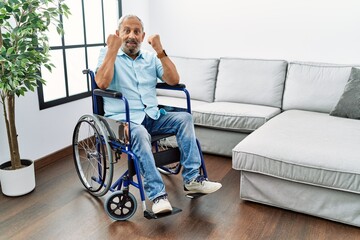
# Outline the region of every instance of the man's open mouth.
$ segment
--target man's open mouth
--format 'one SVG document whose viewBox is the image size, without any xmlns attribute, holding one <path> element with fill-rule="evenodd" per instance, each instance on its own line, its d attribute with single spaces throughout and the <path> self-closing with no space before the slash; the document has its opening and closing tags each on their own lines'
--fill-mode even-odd
<svg viewBox="0 0 360 240">
<path fill-rule="evenodd" d="M 130 41 L 126 43 L 128 46 L 137 46 L 138 44 L 136 43 L 138 42 Z"/>
</svg>

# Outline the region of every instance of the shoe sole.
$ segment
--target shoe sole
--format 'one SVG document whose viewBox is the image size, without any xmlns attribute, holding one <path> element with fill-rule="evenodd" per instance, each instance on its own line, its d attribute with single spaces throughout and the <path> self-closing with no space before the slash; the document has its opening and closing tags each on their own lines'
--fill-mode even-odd
<svg viewBox="0 0 360 240">
<path fill-rule="evenodd" d="M 155 214 L 167 213 L 172 211 L 174 209 L 170 208 L 172 209 L 168 208 L 165 208 L 167 209 L 162 209 L 156 212 L 152 212 Z"/>
<path fill-rule="evenodd" d="M 210 189 L 206 191 L 202 191 L 190 190 L 185 190 L 185 193 L 188 194 L 197 194 L 195 193 L 208 194 L 213 193 L 219 190 L 222 186 L 222 185 L 217 188 L 215 189 Z"/>
</svg>

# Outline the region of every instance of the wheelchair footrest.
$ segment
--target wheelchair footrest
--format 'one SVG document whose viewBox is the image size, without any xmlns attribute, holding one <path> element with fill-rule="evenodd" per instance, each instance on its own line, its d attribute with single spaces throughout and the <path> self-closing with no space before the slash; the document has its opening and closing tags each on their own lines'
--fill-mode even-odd
<svg viewBox="0 0 360 240">
<path fill-rule="evenodd" d="M 156 214 L 149 210 L 144 211 L 144 217 L 150 220 L 151 219 L 156 219 L 160 218 L 165 217 L 176 214 L 182 211 L 181 209 L 174 207 L 172 208 L 174 209 L 170 212 L 168 212 Z"/>
<path fill-rule="evenodd" d="M 186 196 L 187 197 L 191 199 L 195 199 L 205 195 L 206 195 L 208 194 L 200 193 L 187 193 Z"/>
</svg>

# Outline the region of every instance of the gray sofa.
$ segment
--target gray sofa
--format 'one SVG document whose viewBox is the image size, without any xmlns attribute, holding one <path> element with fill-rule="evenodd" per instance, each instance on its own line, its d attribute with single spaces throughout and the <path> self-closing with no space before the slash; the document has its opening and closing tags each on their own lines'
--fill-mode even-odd
<svg viewBox="0 0 360 240">
<path fill-rule="evenodd" d="M 237 59 L 236 58 L 204 59 L 172 57 L 172 59 L 176 65 L 181 78 L 181 82 L 185 84 L 190 93 L 191 101 L 196 133 L 201 145 L 203 152 L 227 156 L 232 156 L 232 150 L 239 142 L 274 116 L 281 112 L 281 101 L 283 92 L 287 61 L 277 60 Z M 171 105 L 181 108 L 186 107 L 185 95 L 182 93 L 163 90 L 158 92 L 158 98 L 159 104 Z"/>
<path fill-rule="evenodd" d="M 185 83 L 191 95 L 192 110 L 196 133 L 201 145 L 203 152 L 228 156 L 232 156 L 232 167 L 240 172 L 240 197 L 245 200 L 253 201 L 308 214 L 360 227 L 360 120 L 347 117 L 359 118 L 360 101 L 359 82 L 349 77 L 354 66 L 349 66 L 317 63 L 289 62 L 282 60 L 243 59 L 237 58 L 204 59 L 172 57 L 181 76 L 181 82 Z M 159 104 L 173 105 L 182 108 L 186 104 L 183 94 L 166 91 L 158 91 Z M 359 96 L 349 101 L 349 92 L 353 96 Z"/>
</svg>

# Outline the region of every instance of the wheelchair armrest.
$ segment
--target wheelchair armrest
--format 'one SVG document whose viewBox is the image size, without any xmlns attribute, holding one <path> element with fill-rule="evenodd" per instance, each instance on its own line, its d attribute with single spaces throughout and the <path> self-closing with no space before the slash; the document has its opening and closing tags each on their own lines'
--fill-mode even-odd
<svg viewBox="0 0 360 240">
<path fill-rule="evenodd" d="M 122 93 L 117 91 L 112 90 L 94 89 L 93 94 L 94 92 L 94 95 L 103 97 L 116 98 L 122 98 Z"/>
<path fill-rule="evenodd" d="M 156 88 L 162 89 L 175 90 L 184 90 L 186 88 L 185 84 L 170 85 L 166 83 L 157 83 Z"/>
<path fill-rule="evenodd" d="M 191 114 L 191 102 L 190 95 L 186 88 L 186 85 L 184 84 L 170 85 L 166 83 L 157 83 L 156 88 L 161 89 L 170 90 L 174 90 L 183 91 L 186 96 L 187 108 L 186 107 L 187 112 Z"/>
</svg>

